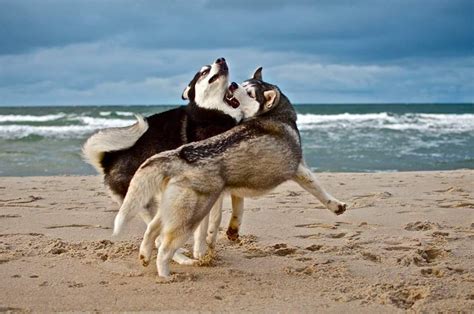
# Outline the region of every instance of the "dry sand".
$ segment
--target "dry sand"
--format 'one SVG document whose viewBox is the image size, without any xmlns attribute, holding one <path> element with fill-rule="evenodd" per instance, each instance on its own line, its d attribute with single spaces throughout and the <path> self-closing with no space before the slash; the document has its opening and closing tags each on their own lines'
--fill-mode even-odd
<svg viewBox="0 0 474 314">
<path fill-rule="evenodd" d="M 172 265 L 172 271 L 176 273 L 174 282 L 164 283 L 158 281 L 154 264 L 144 269 L 137 260 L 138 246 L 145 225 L 136 218 L 122 238 L 112 239 L 110 229 L 117 207 L 106 194 L 98 177 L 0 177 L 0 311 L 93 311 L 182 310 L 274 312 L 327 312 L 474 311 L 474 170 L 463 171 L 359 174 L 319 174 L 324 186 L 336 196 L 350 205 L 349 211 L 341 216 L 335 216 L 321 206 L 319 202 L 294 183 L 286 183 L 265 197 L 247 200 L 240 243 L 229 242 L 221 230 L 215 257 L 200 267 Z M 229 216 L 229 203 L 226 199 L 223 226 L 227 224 Z"/>
</svg>

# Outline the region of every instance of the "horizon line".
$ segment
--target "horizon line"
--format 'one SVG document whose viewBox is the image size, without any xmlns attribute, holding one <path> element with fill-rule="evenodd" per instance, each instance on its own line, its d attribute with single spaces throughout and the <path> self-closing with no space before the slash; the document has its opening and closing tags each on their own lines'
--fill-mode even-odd
<svg viewBox="0 0 474 314">
<path fill-rule="evenodd" d="M 295 106 L 329 105 L 333 105 L 337 106 L 342 105 L 474 105 L 474 102 L 366 102 L 342 103 L 344 102 L 330 103 L 319 102 L 317 103 L 297 103 L 291 104 Z M 160 106 L 184 106 L 188 104 L 70 104 L 32 105 L 6 105 L 0 104 L 0 108 L 22 108 L 45 107 L 110 107 L 114 107 L 141 106 L 145 107 Z"/>
</svg>

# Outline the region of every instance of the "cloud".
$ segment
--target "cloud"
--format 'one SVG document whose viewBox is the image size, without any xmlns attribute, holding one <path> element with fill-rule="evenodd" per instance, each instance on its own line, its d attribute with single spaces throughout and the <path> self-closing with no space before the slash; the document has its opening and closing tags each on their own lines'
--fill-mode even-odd
<svg viewBox="0 0 474 314">
<path fill-rule="evenodd" d="M 0 53 L 7 54 L 25 52 L 33 49 L 107 40 L 117 40 L 129 47 L 161 49 L 207 49 L 211 46 L 223 48 L 255 48 L 267 50 L 315 52 L 320 55 L 348 60 L 388 59 L 427 54 L 462 55 L 472 52 L 474 37 L 472 18 L 474 3 L 470 0 L 432 1 L 361 1 L 355 5 L 350 1 L 241 1 L 235 2 L 221 1 L 124 1 L 69 1 L 51 0 L 22 2 L 14 0 L 3 0 L 3 9 L 0 14 Z"/>
<path fill-rule="evenodd" d="M 474 2 L 469 0 L 434 1 L 362 1 L 355 4 L 351 1 L 282 1 L 255 1 L 245 0 L 234 2 L 220 0 L 178 1 L 119 0 L 115 1 L 85 1 L 35 0 L 27 1 L 3 0 L 0 15 L 0 105 L 30 104 L 173 103 L 179 102 L 179 95 L 196 70 L 218 57 L 225 56 L 230 63 L 232 79 L 242 81 L 259 65 L 263 65 L 267 78 L 282 86 L 294 102 L 320 102 L 473 101 L 473 56 L 474 26 L 471 20 Z"/>
<path fill-rule="evenodd" d="M 368 64 L 328 63 L 317 56 L 293 52 L 267 52 L 256 49 L 139 50 L 121 46 L 111 42 L 93 44 L 80 44 L 58 48 L 44 49 L 25 54 L 0 57 L 0 66 L 6 75 L 0 77 L 0 91 L 3 104 L 44 105 L 77 104 L 181 104 L 180 96 L 183 89 L 201 66 L 220 56 L 225 56 L 230 64 L 231 79 L 237 81 L 246 80 L 256 67 L 262 65 L 264 69 L 264 78 L 279 85 L 294 103 L 329 102 L 424 102 L 457 100 L 455 101 L 469 101 L 473 100 L 474 58 L 467 58 L 454 62 L 449 59 L 439 62 L 420 62 L 407 60 L 402 64 Z"/>
</svg>

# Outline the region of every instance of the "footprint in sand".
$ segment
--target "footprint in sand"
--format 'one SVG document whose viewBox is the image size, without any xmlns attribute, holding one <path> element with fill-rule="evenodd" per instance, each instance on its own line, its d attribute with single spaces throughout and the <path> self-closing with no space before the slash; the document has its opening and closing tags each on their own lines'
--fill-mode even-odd
<svg viewBox="0 0 474 314">
<path fill-rule="evenodd" d="M 313 252 L 321 250 L 323 247 L 323 245 L 318 244 L 314 244 L 312 245 L 305 248 L 305 249 L 310 251 Z"/>
<path fill-rule="evenodd" d="M 42 206 L 36 205 L 26 205 L 43 199 L 43 197 L 30 195 L 25 199 L 21 198 L 11 199 L 0 199 L 0 207 L 29 207 L 38 208 Z"/>
<path fill-rule="evenodd" d="M 397 262 L 402 265 L 407 266 L 413 264 L 420 267 L 427 266 L 431 264 L 435 264 L 439 260 L 447 255 L 447 251 L 441 248 L 433 247 L 426 247 L 428 248 L 418 249 L 410 253 L 409 254 L 397 259 Z"/>
<path fill-rule="evenodd" d="M 465 190 L 461 189 L 463 188 L 455 187 L 449 187 L 449 188 L 441 190 L 435 190 L 432 192 L 441 193 L 465 193 Z"/>
<path fill-rule="evenodd" d="M 439 224 L 428 221 L 420 222 L 422 221 L 417 221 L 415 222 L 409 223 L 406 225 L 404 229 L 410 231 L 422 231 L 431 230 L 436 228 L 437 229 L 441 228 L 441 226 Z"/>
<path fill-rule="evenodd" d="M 377 255 L 367 251 L 364 251 L 360 252 L 361 255 L 364 260 L 368 260 L 374 262 L 380 263 L 382 259 L 381 258 L 381 257 Z"/>
<path fill-rule="evenodd" d="M 387 199 L 393 196 L 390 192 L 384 191 L 384 192 L 368 194 L 364 195 L 357 195 L 353 197 L 353 201 L 350 207 L 351 208 L 355 209 L 356 208 L 362 208 L 371 207 L 375 206 L 376 201 L 379 200 L 383 199 Z"/>
<path fill-rule="evenodd" d="M 309 223 L 307 224 L 301 224 L 295 225 L 295 227 L 300 228 L 318 228 L 333 229 L 337 229 L 337 226 L 334 224 L 316 223 Z"/>
<path fill-rule="evenodd" d="M 69 228 L 73 228 L 92 229 L 103 229 L 107 230 L 112 228 L 110 227 L 100 225 L 96 225 L 78 224 L 70 224 L 68 225 L 57 225 L 45 227 L 47 229 L 54 229 Z"/>
<path fill-rule="evenodd" d="M 464 201 L 464 200 L 462 201 L 458 201 L 443 203 L 438 203 L 438 207 L 445 208 L 469 208 L 474 209 L 474 202 L 468 201 Z"/>
<path fill-rule="evenodd" d="M 5 215 L 0 215 L 0 218 L 19 218 L 23 216 L 16 214 L 3 214 Z"/>
<path fill-rule="evenodd" d="M 301 195 L 301 193 L 293 191 L 288 191 L 288 194 L 285 196 L 290 197 L 296 197 Z"/>
<path fill-rule="evenodd" d="M 422 268 L 420 271 L 421 274 L 426 277 L 437 277 L 439 278 L 444 277 L 445 273 L 444 270 L 443 270 L 439 268 Z"/>
<path fill-rule="evenodd" d="M 283 256 L 292 255 L 297 253 L 297 248 L 293 247 L 288 247 L 287 243 L 279 243 L 274 245 L 263 248 L 257 247 L 259 246 L 254 246 L 247 249 L 245 253 L 246 253 L 244 257 L 248 259 L 263 257 L 274 255 L 279 256 Z"/>
<path fill-rule="evenodd" d="M 198 276 L 196 274 L 192 273 L 172 273 L 169 278 L 156 277 L 155 282 L 158 284 L 166 284 L 183 282 L 187 281 L 190 282 L 194 282 L 198 280 Z"/>
<path fill-rule="evenodd" d="M 34 202 L 38 200 L 42 200 L 43 198 L 39 196 L 34 196 L 30 195 L 25 199 L 24 200 L 21 198 L 12 199 L 8 199 L 4 200 L 0 199 L 0 202 L 5 202 L 9 204 L 21 204 L 30 203 Z"/>
<path fill-rule="evenodd" d="M 331 233 L 327 234 L 323 233 L 319 233 L 303 235 L 299 235 L 295 236 L 296 238 L 305 239 L 319 239 L 323 237 L 335 239 L 343 238 L 346 234 L 345 232 L 342 232 L 338 233 Z"/>
<path fill-rule="evenodd" d="M 5 306 L 0 306 L 0 312 L 3 313 L 10 313 L 10 312 L 14 313 L 18 312 L 19 313 L 28 312 L 30 311 L 22 308 L 11 307 Z"/>
<path fill-rule="evenodd" d="M 401 309 L 407 310 L 413 307 L 415 303 L 426 298 L 429 294 L 429 288 L 425 287 L 402 287 L 388 294 L 388 298 L 392 304 Z"/>
<path fill-rule="evenodd" d="M 296 253 L 297 249 L 288 247 L 287 244 L 283 243 L 279 243 L 281 244 L 276 244 L 272 246 L 269 248 L 273 255 L 281 256 L 285 256 L 290 255 Z"/>
<path fill-rule="evenodd" d="M 338 239 L 339 238 L 343 238 L 346 234 L 345 232 L 341 232 L 339 233 L 335 233 L 324 235 L 328 238 Z"/>
<path fill-rule="evenodd" d="M 315 234 L 299 235 L 294 236 L 297 238 L 304 239 L 319 239 L 324 235 L 321 233 L 317 233 Z"/>
</svg>

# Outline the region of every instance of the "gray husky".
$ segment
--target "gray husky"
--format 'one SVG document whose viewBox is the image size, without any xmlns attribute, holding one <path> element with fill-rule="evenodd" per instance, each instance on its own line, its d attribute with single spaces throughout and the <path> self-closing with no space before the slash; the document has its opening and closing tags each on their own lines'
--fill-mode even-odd
<svg viewBox="0 0 474 314">
<path fill-rule="evenodd" d="M 346 210 L 346 206 L 323 190 L 312 173 L 305 165 L 303 160 L 299 133 L 296 124 L 296 113 L 289 100 L 276 86 L 262 81 L 261 68 L 255 72 L 252 79 L 246 81 L 232 90 L 236 99 L 247 98 L 240 106 L 246 120 L 230 130 L 206 140 L 184 145 L 177 149 L 161 153 L 147 159 L 135 173 L 126 196 L 114 223 L 114 234 L 119 233 L 125 223 L 130 212 L 136 213 L 157 194 L 161 194 L 161 201 L 158 212 L 148 226 L 140 247 L 140 258 L 144 266 L 149 264 L 155 239 L 160 236 L 162 240 L 158 250 L 157 267 L 159 276 L 169 277 L 169 262 L 176 250 L 182 246 L 192 232 L 209 213 L 213 205 L 223 192 L 229 192 L 237 197 L 257 196 L 266 193 L 287 180 L 294 180 L 314 195 L 334 213 L 341 214 Z"/>
</svg>

